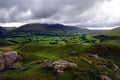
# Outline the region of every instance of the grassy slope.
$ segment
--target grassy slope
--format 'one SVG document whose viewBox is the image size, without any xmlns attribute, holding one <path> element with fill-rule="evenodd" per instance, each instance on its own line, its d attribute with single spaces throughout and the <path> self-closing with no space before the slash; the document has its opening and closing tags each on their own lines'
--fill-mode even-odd
<svg viewBox="0 0 120 80">
<path fill-rule="evenodd" d="M 87 49 L 92 47 L 92 45 L 88 46 L 89 45 L 72 44 L 60 45 L 50 45 L 32 44 L 24 44 L 22 45 L 21 45 L 17 48 L 16 48 L 20 53 L 21 54 L 23 59 L 20 61 L 23 67 L 23 69 L 8 70 L 6 71 L 0 72 L 0 79 L 5 80 L 98 80 L 98 76 L 99 74 L 103 74 L 109 76 L 114 80 L 115 76 L 115 71 L 109 68 L 105 68 L 101 66 L 102 67 L 97 66 L 100 64 L 108 65 L 112 63 L 112 61 L 108 59 L 109 60 L 103 58 L 93 59 L 90 60 L 93 61 L 93 64 L 89 64 L 89 63 L 83 60 L 83 58 L 88 58 L 89 56 L 89 54 L 84 54 L 87 53 L 88 53 L 88 51 L 86 52 Z M 44 66 L 47 63 L 45 63 L 38 65 L 31 65 L 33 66 L 28 65 L 30 62 L 38 60 L 48 60 L 50 61 L 57 60 L 59 59 L 63 59 L 72 62 L 76 63 L 78 66 L 79 67 L 68 70 L 64 73 L 59 75 L 57 74 L 53 71 L 45 69 Z M 98 55 L 102 57 L 103 56 L 99 55 L 100 52 L 97 49 L 97 47 L 95 47 L 92 52 L 91 55 L 94 51 L 95 48 L 97 51 L 98 51 Z M 73 55 L 72 56 L 71 51 L 75 51 L 76 53 Z"/>
<path fill-rule="evenodd" d="M 3 27 L 0 27 L 0 38 L 5 36 L 2 36 L 7 32 Z"/>
<path fill-rule="evenodd" d="M 17 69 L 11 70 L 6 70 L 2 72 L 0 72 L 0 80 L 98 80 L 98 75 L 102 74 L 105 75 L 106 75 L 112 78 L 112 80 L 116 80 L 115 78 L 115 74 L 116 72 L 110 68 L 111 64 L 115 63 L 116 64 L 120 66 L 120 60 L 119 62 L 120 56 L 120 41 L 119 39 L 117 40 L 108 40 L 95 45 L 91 44 L 86 44 L 88 45 L 83 44 L 83 45 L 79 43 L 80 44 L 74 43 L 68 43 L 61 45 L 62 44 L 57 44 L 51 45 L 53 44 L 32 43 L 19 44 L 12 46 L 8 44 L 5 44 L 9 46 L 5 47 L 0 47 L 0 50 L 17 50 L 22 57 L 20 61 L 22 67 Z M 44 68 L 45 66 L 48 62 L 40 64 L 41 65 L 28 65 L 33 61 L 39 60 L 42 61 L 46 60 L 51 61 L 58 60 L 61 59 L 76 63 L 79 66 L 76 68 L 71 68 L 64 73 L 59 75 L 52 71 L 45 68 Z M 89 58 L 89 54 L 88 53 L 92 54 L 96 54 L 100 56 L 99 57 L 98 59 L 93 59 Z M 91 64 L 82 59 L 84 58 L 88 58 L 94 63 L 92 64 Z M 87 35 L 86 38 L 88 40 L 92 40 L 93 38 L 89 35 Z M 108 67 L 100 66 L 98 65 L 103 65 L 108 66 Z M 76 52 L 73 54 L 71 54 L 72 51 Z M 48 38 L 47 40 L 49 40 Z"/>
<path fill-rule="evenodd" d="M 120 27 L 116 28 L 112 30 L 101 33 L 104 35 L 113 36 L 120 36 Z"/>
<path fill-rule="evenodd" d="M 113 61 L 118 65 L 120 66 L 120 59 L 119 61 L 120 57 L 120 39 L 116 39 L 118 40 L 107 40 L 95 45 L 91 46 L 88 50 L 89 53 L 93 54 L 97 54 L 103 58 L 105 58 Z"/>
<path fill-rule="evenodd" d="M 24 55 L 26 55 L 24 61 L 27 62 L 29 62 L 27 60 L 30 60 L 30 61 L 36 57 L 35 59 L 39 59 L 37 58 L 41 59 L 45 59 L 52 60 L 58 59 L 69 56 L 70 54 L 71 56 L 71 52 L 74 51 L 77 53 L 74 55 L 78 55 L 84 53 L 85 49 L 86 48 L 89 46 L 84 46 L 76 44 L 68 44 L 60 46 L 61 45 L 44 45 L 44 46 L 40 44 L 39 45 L 37 44 L 24 44 L 26 45 L 22 45 L 18 47 L 18 50 Z M 35 56 L 31 59 L 31 58 L 28 59 L 27 56 L 29 57 Z"/>
</svg>

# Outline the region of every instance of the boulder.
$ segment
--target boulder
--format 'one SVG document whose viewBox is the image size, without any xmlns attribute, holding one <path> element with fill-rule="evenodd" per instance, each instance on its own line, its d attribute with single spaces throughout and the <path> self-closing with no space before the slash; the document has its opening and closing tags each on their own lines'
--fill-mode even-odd
<svg viewBox="0 0 120 80">
<path fill-rule="evenodd" d="M 15 51 L 8 51 L 10 52 L 5 52 L 0 54 L 0 71 L 6 69 L 15 68 L 19 66 L 20 66 L 18 60 L 18 53 Z"/>
<path fill-rule="evenodd" d="M 111 68 L 116 71 L 119 69 L 119 66 L 118 66 L 114 64 L 113 65 Z"/>
<path fill-rule="evenodd" d="M 77 53 L 75 51 L 70 51 L 72 52 L 69 54 L 74 55 Z"/>
<path fill-rule="evenodd" d="M 94 54 L 84 54 L 84 58 L 86 58 L 90 60 L 98 59 L 100 57 L 96 54 L 92 55 Z"/>
<path fill-rule="evenodd" d="M 53 62 L 48 64 L 47 67 L 52 69 L 56 71 L 58 73 L 63 73 L 65 70 L 66 69 L 70 67 L 76 67 L 78 66 L 74 63 L 69 62 L 64 60 L 57 60 L 59 61 L 55 61 Z"/>
<path fill-rule="evenodd" d="M 100 75 L 99 78 L 99 80 L 113 80 L 111 78 L 105 75 Z"/>
<path fill-rule="evenodd" d="M 0 54 L 0 70 L 6 69 L 5 68 L 5 61 L 4 56 Z"/>
<path fill-rule="evenodd" d="M 102 64 L 108 68 L 113 69 L 111 70 L 118 71 L 119 70 L 119 66 L 118 66 L 112 62 L 107 63 L 106 65 L 104 64 Z"/>
<path fill-rule="evenodd" d="M 97 54 L 93 55 L 90 55 L 90 57 L 94 59 L 98 59 L 99 58 Z"/>
</svg>

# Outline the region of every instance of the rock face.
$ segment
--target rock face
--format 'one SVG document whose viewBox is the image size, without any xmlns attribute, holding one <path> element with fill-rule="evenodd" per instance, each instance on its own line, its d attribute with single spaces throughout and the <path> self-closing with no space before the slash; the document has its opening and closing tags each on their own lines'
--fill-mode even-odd
<svg viewBox="0 0 120 80">
<path fill-rule="evenodd" d="M 69 62 L 64 60 L 57 60 L 59 61 L 55 61 L 53 62 L 48 64 L 48 68 L 50 68 L 54 70 L 58 73 L 63 73 L 65 70 L 66 69 L 69 67 L 76 67 L 78 66 L 74 63 Z"/>
<path fill-rule="evenodd" d="M 0 71 L 6 69 L 15 68 L 19 66 L 18 57 L 18 53 L 15 51 L 8 51 L 10 52 L 0 53 Z"/>
<path fill-rule="evenodd" d="M 104 75 L 100 75 L 99 78 L 99 80 L 113 80 L 107 76 Z"/>
</svg>

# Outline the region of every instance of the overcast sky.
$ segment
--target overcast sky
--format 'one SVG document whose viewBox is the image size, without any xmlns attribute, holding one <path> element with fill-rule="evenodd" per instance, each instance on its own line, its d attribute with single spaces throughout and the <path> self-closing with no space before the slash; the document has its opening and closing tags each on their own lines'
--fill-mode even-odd
<svg viewBox="0 0 120 80">
<path fill-rule="evenodd" d="M 26 23 L 60 23 L 72 25 L 81 26 L 79 25 L 90 27 L 91 29 L 95 27 L 111 28 L 111 27 L 120 25 L 120 0 L 0 0 L 0 25 L 3 26 L 19 26 Z"/>
</svg>

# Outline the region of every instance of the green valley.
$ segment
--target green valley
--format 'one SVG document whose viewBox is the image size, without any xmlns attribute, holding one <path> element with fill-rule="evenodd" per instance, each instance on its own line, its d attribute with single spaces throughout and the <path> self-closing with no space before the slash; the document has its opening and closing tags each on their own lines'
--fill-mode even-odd
<svg viewBox="0 0 120 80">
<path fill-rule="evenodd" d="M 104 80 L 119 80 L 120 72 L 120 60 L 119 62 L 120 56 L 120 40 L 119 36 L 116 35 L 117 38 L 106 38 L 103 40 L 99 39 L 104 37 L 102 37 L 92 36 L 91 31 L 82 28 L 83 32 L 81 32 L 81 29 L 77 30 L 75 30 L 79 28 L 69 28 L 63 29 L 65 28 L 64 26 L 60 27 L 57 27 L 58 25 L 55 28 L 57 29 L 52 29 L 55 27 L 49 28 L 47 24 L 47 27 L 35 27 L 32 24 L 32 28 L 34 27 L 35 28 L 33 29 L 26 27 L 27 26 L 20 28 L 14 29 L 5 30 L 4 34 L 2 34 L 0 41 L 0 80 L 102 80 L 104 77 Z M 10 52 L 15 54 L 10 56 L 9 55 L 9 51 L 15 51 L 19 55 L 17 56 L 14 52 Z M 17 61 L 17 68 L 11 67 L 13 63 Z M 3 60 L 5 57 L 5 62 L 10 62 L 3 65 L 4 60 Z M 49 31 L 52 31 L 52 36 L 51 33 L 49 35 Z M 15 59 L 15 61 L 13 62 L 10 61 L 12 58 L 12 61 Z M 78 34 L 73 35 L 74 32 Z M 67 31 L 62 31 L 62 29 L 66 30 Z M 119 33 L 115 31 L 118 35 Z M 4 66 L 6 66 L 5 68 L 4 70 Z M 103 31 L 101 34 L 104 33 Z M 17 59 L 14 58 L 18 57 Z M 56 31 L 55 33 L 53 32 Z"/>
</svg>

